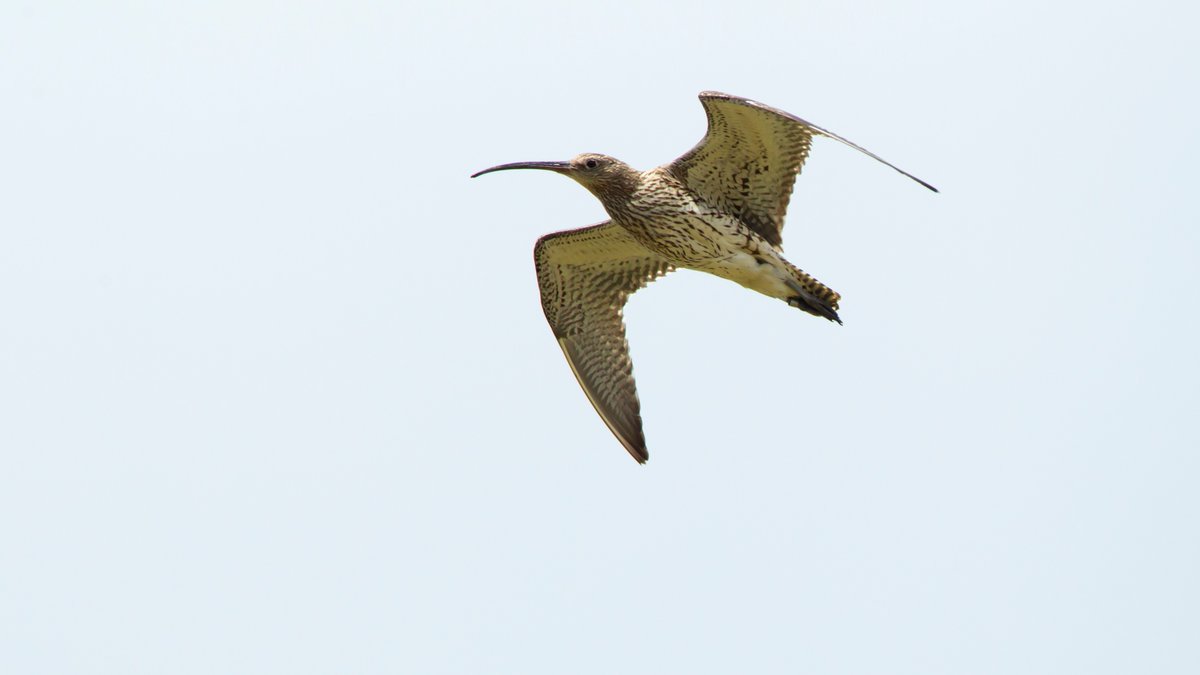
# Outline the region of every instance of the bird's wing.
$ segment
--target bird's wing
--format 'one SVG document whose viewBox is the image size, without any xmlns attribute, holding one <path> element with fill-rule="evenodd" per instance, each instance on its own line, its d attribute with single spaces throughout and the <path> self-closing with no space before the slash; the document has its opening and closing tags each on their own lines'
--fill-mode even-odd
<svg viewBox="0 0 1200 675">
<path fill-rule="evenodd" d="M 808 156 L 814 135 L 827 136 L 862 152 L 936 192 L 935 188 L 850 141 L 798 117 L 755 101 L 717 92 L 703 92 L 699 96 L 708 117 L 708 131 L 698 145 L 670 165 L 670 171 L 703 199 L 715 207 L 735 215 L 774 246 L 782 245 L 781 230 L 794 182 Z"/>
<path fill-rule="evenodd" d="M 550 234 L 539 239 L 533 252 L 544 312 L 574 374 L 591 402 L 608 427 L 637 461 L 643 464 L 648 458 L 642 427 L 639 404 L 621 312 L 628 296 L 648 283 L 672 270 L 672 265 L 641 246 L 621 227 L 609 221 L 589 227 Z"/>
</svg>

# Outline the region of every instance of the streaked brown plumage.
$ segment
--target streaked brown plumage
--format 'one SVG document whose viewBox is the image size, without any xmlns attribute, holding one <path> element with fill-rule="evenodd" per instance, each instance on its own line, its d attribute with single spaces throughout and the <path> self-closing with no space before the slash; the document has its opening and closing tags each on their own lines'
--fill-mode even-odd
<svg viewBox="0 0 1200 675">
<path fill-rule="evenodd" d="M 543 169 L 565 174 L 589 189 L 603 204 L 611 219 L 593 226 L 546 235 L 535 246 L 535 262 L 545 315 L 579 383 L 607 426 L 636 460 L 644 463 L 648 458 L 622 315 L 627 296 L 675 268 L 697 269 L 726 278 L 817 316 L 841 323 L 837 314 L 839 295 L 783 258 L 781 230 L 794 181 L 809 153 L 813 137 L 820 134 L 855 148 L 936 192 L 935 188 L 847 140 L 799 118 L 754 101 L 713 91 L 699 95 L 708 117 L 708 132 L 696 147 L 672 163 L 641 173 L 616 159 L 600 154 L 582 154 L 567 162 L 521 162 L 495 166 L 473 175 L 508 169 Z"/>
</svg>

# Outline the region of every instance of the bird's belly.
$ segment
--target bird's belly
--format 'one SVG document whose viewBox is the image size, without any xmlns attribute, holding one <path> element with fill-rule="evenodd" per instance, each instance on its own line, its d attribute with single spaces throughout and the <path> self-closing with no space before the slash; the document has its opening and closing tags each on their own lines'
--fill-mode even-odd
<svg viewBox="0 0 1200 675">
<path fill-rule="evenodd" d="M 745 287 L 773 297 L 785 298 L 793 294 L 783 279 L 786 275 L 777 262 L 778 254 L 765 241 L 731 218 L 712 218 L 688 214 L 622 224 L 645 247 L 670 261 L 677 267 L 706 272 L 735 282 Z"/>
<path fill-rule="evenodd" d="M 738 283 L 747 288 L 772 297 L 784 299 L 794 294 L 786 282 L 787 273 L 779 266 L 775 264 L 774 256 L 764 257 L 738 251 L 723 258 L 703 261 L 689 267 Z"/>
</svg>

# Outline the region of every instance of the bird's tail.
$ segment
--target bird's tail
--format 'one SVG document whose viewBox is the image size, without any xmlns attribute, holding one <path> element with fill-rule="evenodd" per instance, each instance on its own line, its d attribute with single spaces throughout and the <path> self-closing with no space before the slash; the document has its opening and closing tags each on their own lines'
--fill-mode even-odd
<svg viewBox="0 0 1200 675">
<path fill-rule="evenodd" d="M 797 295 L 787 298 L 788 304 L 809 313 L 842 324 L 837 312 L 840 295 L 820 282 L 815 278 L 791 264 L 783 261 L 791 273 L 791 279 L 786 281 L 788 287 L 795 291 Z"/>
</svg>

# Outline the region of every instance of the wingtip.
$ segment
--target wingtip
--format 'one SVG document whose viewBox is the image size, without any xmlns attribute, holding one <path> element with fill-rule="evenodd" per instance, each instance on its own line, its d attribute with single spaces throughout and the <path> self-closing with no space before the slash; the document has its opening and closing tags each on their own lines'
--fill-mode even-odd
<svg viewBox="0 0 1200 675">
<path fill-rule="evenodd" d="M 610 424 L 609 427 L 621 444 L 638 464 L 643 465 L 648 461 L 649 457 L 648 451 L 643 434 L 641 430 L 641 421 L 639 416 L 636 429 L 630 438 L 625 435 L 620 433 Z M 609 422 L 606 418 L 604 423 L 609 424 Z"/>
<path fill-rule="evenodd" d="M 805 125 L 817 133 L 840 142 L 865 154 L 890 167 L 920 184 L 935 193 L 941 193 L 936 187 L 888 162 L 881 157 L 839 135 L 829 131 L 804 119 L 787 112 L 751 99 L 713 90 L 708 90 L 700 92 L 699 97 L 702 101 L 715 99 L 728 101 L 761 109 L 789 118 Z"/>
<path fill-rule="evenodd" d="M 640 465 L 645 465 L 649 458 L 648 452 L 643 439 L 639 439 L 635 442 L 632 442 L 618 434 L 617 438 L 635 461 Z"/>
</svg>

